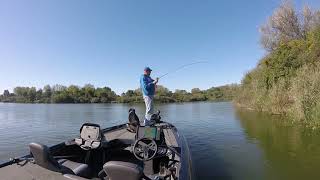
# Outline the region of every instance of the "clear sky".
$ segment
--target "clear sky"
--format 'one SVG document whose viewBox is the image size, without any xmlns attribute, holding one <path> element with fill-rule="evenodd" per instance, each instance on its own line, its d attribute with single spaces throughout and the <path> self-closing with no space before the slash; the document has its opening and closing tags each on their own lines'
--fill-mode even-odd
<svg viewBox="0 0 320 180">
<path fill-rule="evenodd" d="M 67 0 L 0 0 L 0 94 L 5 89 L 11 90 L 16 86 L 29 86 L 42 87 L 47 84 L 82 85 L 88 83 L 98 86 L 109 86 L 118 94 L 129 89 L 136 89 L 139 85 L 139 78 L 145 66 L 149 66 L 154 70 L 152 76 L 159 76 L 184 64 L 203 60 L 210 61 L 206 64 L 199 64 L 185 68 L 160 80 L 160 84 L 166 86 L 171 90 L 180 89 L 189 90 L 194 87 L 202 89 L 230 83 L 239 83 L 244 73 L 253 68 L 265 52 L 259 47 L 259 35 L 258 28 L 281 2 L 276 0 L 223 0 L 196 0 L 192 1 L 164 0 L 115 0 L 111 1 Z M 315 8 L 320 8 L 320 0 L 294 1 L 297 7 L 308 4 Z"/>
</svg>

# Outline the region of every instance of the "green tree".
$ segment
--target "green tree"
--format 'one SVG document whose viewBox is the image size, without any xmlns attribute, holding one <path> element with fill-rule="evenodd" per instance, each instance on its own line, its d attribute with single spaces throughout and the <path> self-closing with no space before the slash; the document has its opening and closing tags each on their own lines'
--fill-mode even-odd
<svg viewBox="0 0 320 180">
<path fill-rule="evenodd" d="M 42 103 L 43 101 L 43 93 L 42 89 L 38 89 L 36 93 L 36 100 L 34 100 L 38 103 Z"/>
<path fill-rule="evenodd" d="M 114 91 L 110 90 L 112 89 L 108 87 L 104 87 L 102 88 L 97 88 L 95 91 L 95 97 L 98 99 L 95 101 L 99 102 L 104 103 L 109 103 L 116 100 L 117 97 Z"/>
<path fill-rule="evenodd" d="M 27 98 L 29 103 L 33 103 L 36 99 L 37 91 L 35 87 L 32 87 L 28 89 L 28 93 Z"/>
<path fill-rule="evenodd" d="M 4 90 L 3 95 L 6 99 L 8 96 L 9 98 L 10 94 L 9 90 Z"/>
<path fill-rule="evenodd" d="M 70 85 L 66 90 L 66 95 L 67 93 L 69 97 L 70 96 L 71 99 L 72 97 L 72 102 L 75 103 L 81 102 L 80 101 L 81 92 L 79 87 L 75 85 Z"/>
<path fill-rule="evenodd" d="M 92 98 L 94 97 L 95 90 L 94 86 L 90 84 L 87 84 L 81 89 L 82 93 L 82 99 L 81 97 L 80 102 L 85 103 L 90 103 Z"/>
</svg>

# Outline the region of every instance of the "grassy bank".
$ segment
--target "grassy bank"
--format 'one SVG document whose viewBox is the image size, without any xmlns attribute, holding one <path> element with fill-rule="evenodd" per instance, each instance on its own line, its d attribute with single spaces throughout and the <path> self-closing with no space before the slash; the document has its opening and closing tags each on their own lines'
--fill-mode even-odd
<svg viewBox="0 0 320 180">
<path fill-rule="evenodd" d="M 261 44 L 266 49 L 267 55 L 261 59 L 256 68 L 247 73 L 243 79 L 237 96 L 235 102 L 241 106 L 250 108 L 261 111 L 266 111 L 275 114 L 285 115 L 296 121 L 302 121 L 312 126 L 320 126 L 320 10 L 312 11 L 306 6 L 302 12 L 297 12 L 290 3 L 284 3 L 278 8 L 261 29 Z"/>
</svg>

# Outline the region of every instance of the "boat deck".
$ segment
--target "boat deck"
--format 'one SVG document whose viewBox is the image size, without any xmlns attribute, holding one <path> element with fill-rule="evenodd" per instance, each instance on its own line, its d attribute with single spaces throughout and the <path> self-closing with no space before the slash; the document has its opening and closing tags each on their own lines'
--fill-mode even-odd
<svg viewBox="0 0 320 180">
<path fill-rule="evenodd" d="M 135 133 L 129 132 L 124 125 L 122 128 L 117 129 L 108 131 L 104 133 L 104 138 L 105 136 L 106 141 L 110 141 L 114 139 L 118 139 L 124 142 L 134 142 L 135 140 Z M 178 147 L 178 143 L 176 139 L 175 135 L 172 129 L 170 128 L 166 129 L 163 129 L 163 132 L 165 137 L 165 141 L 168 146 L 177 147 Z M 157 126 L 160 126 L 167 125 L 167 123 L 161 123 Z"/>
<path fill-rule="evenodd" d="M 3 180 L 61 180 L 65 180 L 69 179 L 78 180 L 87 180 L 81 177 L 68 174 L 62 175 L 61 173 L 48 170 L 39 166 L 35 164 L 30 160 L 28 161 L 24 161 L 10 165 L 6 166 L 7 167 L 0 168 L 0 179 Z M 126 129 L 126 125 L 112 130 L 108 130 L 103 133 L 106 141 L 110 141 L 116 139 L 118 139 L 131 145 L 135 140 L 135 133 L 130 132 Z M 165 137 L 165 141 L 168 146 L 178 147 L 178 143 L 175 136 L 175 132 L 169 128 L 167 129 L 162 129 Z M 149 167 L 148 163 L 152 163 L 150 161 L 145 162 L 145 167 Z M 175 156 L 174 159 L 180 161 L 180 156 Z M 147 175 L 149 170 L 147 168 L 143 170 Z"/>
</svg>

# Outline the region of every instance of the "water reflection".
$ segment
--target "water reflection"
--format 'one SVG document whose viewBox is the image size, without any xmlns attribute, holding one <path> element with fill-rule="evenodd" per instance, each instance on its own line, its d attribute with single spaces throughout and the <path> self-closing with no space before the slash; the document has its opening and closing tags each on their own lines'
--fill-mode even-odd
<svg viewBox="0 0 320 180">
<path fill-rule="evenodd" d="M 237 111 L 236 114 L 242 127 L 244 128 L 247 139 L 252 142 L 257 144 L 261 149 L 265 160 L 264 164 L 267 174 L 266 179 L 318 179 L 320 176 L 319 166 L 320 168 L 320 133 L 306 128 L 303 126 L 292 125 L 289 121 L 276 116 L 272 116 L 264 114 L 245 111 Z"/>
</svg>

